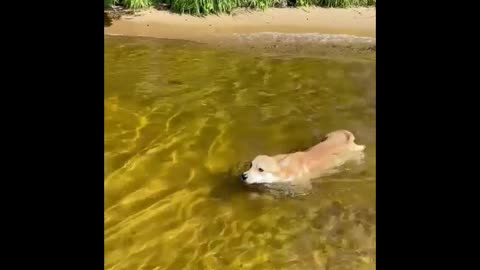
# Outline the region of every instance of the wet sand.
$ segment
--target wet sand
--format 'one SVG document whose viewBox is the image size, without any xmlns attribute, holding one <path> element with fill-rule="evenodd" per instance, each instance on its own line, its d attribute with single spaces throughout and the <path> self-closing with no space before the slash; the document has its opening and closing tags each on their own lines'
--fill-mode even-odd
<svg viewBox="0 0 480 270">
<path fill-rule="evenodd" d="M 371 52 L 375 50 L 375 44 L 376 12 L 375 8 L 355 8 L 349 9 L 313 8 L 274 8 L 263 11 L 254 11 L 242 9 L 236 10 L 230 15 L 211 15 L 204 17 L 197 17 L 189 15 L 181 15 L 153 9 L 137 13 L 133 15 L 122 15 L 118 20 L 113 20 L 111 25 L 104 28 L 105 35 L 142 37 L 186 40 L 209 44 L 218 47 L 232 47 L 253 51 L 304 54 L 332 54 L 331 49 L 339 47 Z M 319 43 L 332 45 L 330 46 L 318 46 Z"/>
</svg>

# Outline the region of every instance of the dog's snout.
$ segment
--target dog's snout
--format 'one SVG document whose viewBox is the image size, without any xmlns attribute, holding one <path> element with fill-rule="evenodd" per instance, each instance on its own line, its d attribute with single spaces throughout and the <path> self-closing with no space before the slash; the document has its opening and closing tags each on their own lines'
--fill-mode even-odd
<svg viewBox="0 0 480 270">
<path fill-rule="evenodd" d="M 244 182 L 247 178 L 247 177 L 246 173 L 242 173 L 241 178 Z"/>
</svg>

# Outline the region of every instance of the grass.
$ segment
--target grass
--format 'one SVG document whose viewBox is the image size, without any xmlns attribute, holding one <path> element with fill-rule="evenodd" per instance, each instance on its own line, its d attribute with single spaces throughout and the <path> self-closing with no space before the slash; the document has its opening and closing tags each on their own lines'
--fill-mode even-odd
<svg viewBox="0 0 480 270">
<path fill-rule="evenodd" d="M 296 0 L 295 6 L 314 6 L 329 7 L 346 8 L 350 7 L 369 6 L 373 6 L 376 4 L 376 0 Z"/>
<path fill-rule="evenodd" d="M 104 6 L 107 7 L 114 5 L 120 5 L 133 10 L 143 9 L 158 5 L 159 4 L 166 4 L 172 12 L 180 13 L 184 13 L 201 16 L 210 14 L 229 13 L 236 8 L 246 8 L 259 9 L 263 10 L 270 7 L 277 7 L 294 6 L 298 7 L 309 6 L 334 7 L 343 8 L 365 6 L 373 6 L 376 4 L 376 0 L 104 0 Z"/>
<path fill-rule="evenodd" d="M 255 9 L 264 9 L 269 7 L 273 7 L 276 3 L 280 3 L 280 0 L 170 0 L 170 9 L 175 12 L 181 13 L 185 13 L 197 15 L 201 15 L 223 13 L 230 13 L 234 8 L 245 7 Z"/>
<path fill-rule="evenodd" d="M 127 8 L 135 10 L 139 9 L 143 9 L 151 7 L 161 2 L 165 2 L 167 1 L 151 0 L 104 0 L 104 7 L 110 7 L 113 5 L 118 5 L 123 6 Z"/>
</svg>

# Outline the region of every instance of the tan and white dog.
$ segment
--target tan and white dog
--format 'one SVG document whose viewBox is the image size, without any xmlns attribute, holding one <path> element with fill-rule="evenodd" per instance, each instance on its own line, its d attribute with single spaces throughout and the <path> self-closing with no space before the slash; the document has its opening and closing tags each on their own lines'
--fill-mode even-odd
<svg viewBox="0 0 480 270">
<path fill-rule="evenodd" d="M 326 135 L 325 139 L 321 142 L 305 151 L 273 156 L 261 155 L 257 156 L 250 164 L 250 169 L 242 174 L 241 179 L 247 184 L 275 184 L 279 183 L 294 184 L 309 184 L 311 180 L 330 174 L 338 167 L 349 161 L 355 160 L 359 161 L 363 159 L 365 146 L 356 144 L 354 135 L 350 132 L 346 130 L 337 130 Z"/>
</svg>

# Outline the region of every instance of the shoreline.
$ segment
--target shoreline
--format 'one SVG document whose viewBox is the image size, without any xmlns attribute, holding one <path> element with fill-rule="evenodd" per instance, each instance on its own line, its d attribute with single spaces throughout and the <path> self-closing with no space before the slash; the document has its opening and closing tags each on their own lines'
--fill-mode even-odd
<svg viewBox="0 0 480 270">
<path fill-rule="evenodd" d="M 255 11 L 244 9 L 237 9 L 230 15 L 210 15 L 203 17 L 176 14 L 169 11 L 151 9 L 130 15 L 123 15 L 118 19 L 112 20 L 111 25 L 104 27 L 104 36 L 140 37 L 192 41 L 218 47 L 246 50 L 257 52 L 290 54 L 327 55 L 340 48 L 358 52 L 365 52 L 369 55 L 375 54 L 376 46 L 375 30 L 376 26 L 376 8 L 351 8 L 347 9 L 311 7 L 307 9 L 297 8 L 271 8 L 264 11 Z"/>
<path fill-rule="evenodd" d="M 111 25 L 104 27 L 104 33 L 108 35 L 115 35 L 138 36 L 177 39 L 203 39 L 213 36 L 219 36 L 233 34 L 246 34 L 262 32 L 297 33 L 340 34 L 375 38 L 376 18 L 376 8 L 353 8 L 347 9 L 311 7 L 307 9 L 295 8 L 271 8 L 264 11 L 254 11 L 243 9 L 236 10 L 230 15 L 211 15 L 203 17 L 175 14 L 168 11 L 151 9 L 130 15 L 123 15 L 119 20 L 113 20 Z"/>
</svg>

